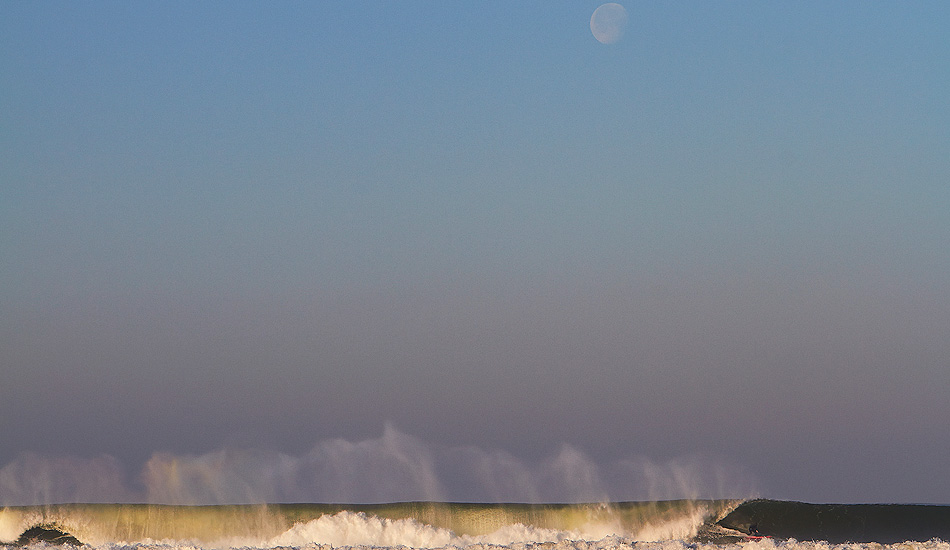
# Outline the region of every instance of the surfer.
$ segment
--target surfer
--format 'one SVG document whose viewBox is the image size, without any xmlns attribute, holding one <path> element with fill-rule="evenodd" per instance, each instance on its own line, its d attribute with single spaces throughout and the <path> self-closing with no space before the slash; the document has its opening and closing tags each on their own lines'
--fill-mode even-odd
<svg viewBox="0 0 950 550">
<path fill-rule="evenodd" d="M 759 532 L 757 527 L 757 523 L 755 524 L 750 524 L 749 528 L 748 529 L 748 534 L 752 536 L 758 536 Z"/>
</svg>

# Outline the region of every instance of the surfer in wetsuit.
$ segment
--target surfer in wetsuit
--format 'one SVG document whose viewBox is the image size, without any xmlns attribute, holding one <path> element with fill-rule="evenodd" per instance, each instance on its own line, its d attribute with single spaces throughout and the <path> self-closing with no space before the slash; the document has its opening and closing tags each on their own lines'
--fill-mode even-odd
<svg viewBox="0 0 950 550">
<path fill-rule="evenodd" d="M 748 527 L 749 535 L 754 536 L 758 536 L 759 534 L 757 526 L 757 522 L 756 524 L 750 524 L 749 529 Z"/>
</svg>

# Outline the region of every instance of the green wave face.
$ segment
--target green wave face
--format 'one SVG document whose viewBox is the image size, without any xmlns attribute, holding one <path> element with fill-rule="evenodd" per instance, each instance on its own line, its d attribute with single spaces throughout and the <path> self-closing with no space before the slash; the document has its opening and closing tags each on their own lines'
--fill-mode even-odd
<svg viewBox="0 0 950 550">
<path fill-rule="evenodd" d="M 378 529 L 402 532 L 429 529 L 448 537 L 485 537 L 515 528 L 547 532 L 549 538 L 556 532 L 587 538 L 599 538 L 615 535 L 644 540 L 684 539 L 695 535 L 704 522 L 718 519 L 738 503 L 733 501 L 680 500 L 676 501 L 573 504 L 492 504 L 417 502 L 367 505 L 297 504 L 191 506 L 134 504 L 72 504 L 0 508 L 0 542 L 13 543 L 28 529 L 39 526 L 55 528 L 85 543 L 97 545 L 121 542 L 133 543 L 151 540 L 191 541 L 207 544 L 231 541 L 252 545 L 267 545 L 270 541 L 295 536 L 294 545 L 334 542 L 314 539 L 322 537 L 314 522 L 329 517 L 354 518 Z"/>
</svg>

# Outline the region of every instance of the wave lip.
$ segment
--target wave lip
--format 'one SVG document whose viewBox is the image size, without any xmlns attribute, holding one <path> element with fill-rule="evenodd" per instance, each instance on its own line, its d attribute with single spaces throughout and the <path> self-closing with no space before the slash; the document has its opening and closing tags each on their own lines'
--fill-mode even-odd
<svg viewBox="0 0 950 550">
<path fill-rule="evenodd" d="M 850 543 L 873 543 L 890 544 L 910 541 L 921 542 L 935 540 L 950 541 L 950 506 L 942 505 L 880 504 L 812 504 L 800 502 L 758 499 L 743 502 L 715 524 L 721 527 L 746 534 L 754 534 L 801 541 L 826 541 L 833 544 Z"/>
</svg>

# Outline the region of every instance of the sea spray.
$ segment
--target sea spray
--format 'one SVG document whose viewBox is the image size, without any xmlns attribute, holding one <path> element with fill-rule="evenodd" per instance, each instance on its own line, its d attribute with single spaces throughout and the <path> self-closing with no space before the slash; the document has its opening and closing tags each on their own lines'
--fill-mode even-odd
<svg viewBox="0 0 950 550">
<path fill-rule="evenodd" d="M 753 478 L 724 459 L 701 457 L 675 457 L 663 462 L 634 457 L 598 462 L 579 448 L 564 443 L 549 456 L 533 461 L 520 459 L 503 450 L 467 446 L 451 447 L 427 442 L 387 425 L 380 437 L 356 441 L 330 439 L 317 442 L 309 451 L 295 455 L 270 450 L 225 448 L 197 455 L 155 452 L 127 485 L 124 466 L 108 455 L 91 458 L 24 453 L 0 468 L 0 505 L 36 505 L 73 502 L 173 504 L 178 505 L 259 504 L 270 502 L 347 502 L 452 501 L 483 502 L 606 502 L 714 498 L 745 498 L 755 495 Z"/>
<path fill-rule="evenodd" d="M 115 458 L 105 455 L 92 457 L 54 456 L 25 452 L 0 468 L 0 505 L 18 505 L 47 504 L 61 502 L 123 502 L 142 498 L 126 487 L 124 467 Z"/>
</svg>

